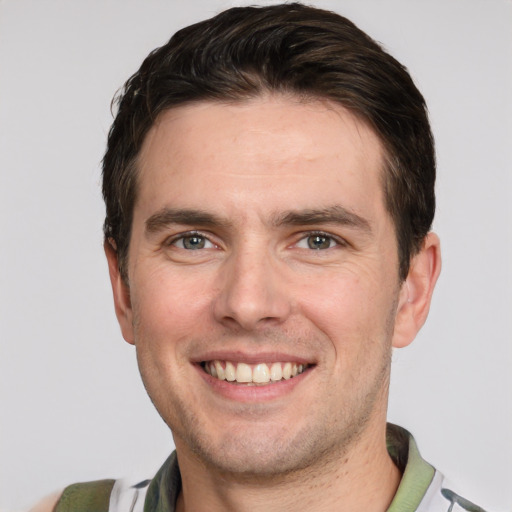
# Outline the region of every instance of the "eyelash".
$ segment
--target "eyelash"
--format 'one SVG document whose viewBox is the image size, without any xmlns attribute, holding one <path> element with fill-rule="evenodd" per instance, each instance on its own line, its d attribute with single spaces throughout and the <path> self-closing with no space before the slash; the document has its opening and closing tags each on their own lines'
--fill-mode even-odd
<svg viewBox="0 0 512 512">
<path fill-rule="evenodd" d="M 302 241 L 314 237 L 321 237 L 333 242 L 338 246 L 346 246 L 348 245 L 346 241 L 329 233 L 322 231 L 311 231 L 302 233 L 301 232 L 300 236 L 294 244 L 295 246 Z M 176 245 L 177 241 L 182 241 L 188 238 L 192 238 L 196 237 L 202 239 L 206 242 L 210 242 L 211 244 L 216 245 L 209 237 L 209 236 L 199 231 L 191 231 L 183 233 L 175 235 L 167 240 L 164 245 L 169 246 Z M 331 249 L 334 247 L 328 247 L 324 249 L 308 247 L 311 251 L 317 251 Z M 191 249 L 186 249 L 182 247 L 181 249 L 188 250 L 193 250 Z"/>
<path fill-rule="evenodd" d="M 294 244 L 297 245 L 301 241 L 306 240 L 312 237 L 322 237 L 328 239 L 333 242 L 334 242 L 336 246 L 346 246 L 348 245 L 346 241 L 329 233 L 322 231 L 310 231 L 301 234 L 299 240 Z M 319 251 L 322 249 L 314 249 L 310 247 L 309 250 L 315 250 Z M 331 249 L 334 247 L 329 247 L 323 250 Z"/>
<path fill-rule="evenodd" d="M 188 238 L 193 238 L 195 237 L 203 239 L 211 244 L 216 245 L 207 235 L 199 231 L 189 231 L 187 232 L 178 234 L 171 237 L 165 241 L 165 246 L 171 246 L 176 245 L 176 242 L 184 240 Z"/>
</svg>

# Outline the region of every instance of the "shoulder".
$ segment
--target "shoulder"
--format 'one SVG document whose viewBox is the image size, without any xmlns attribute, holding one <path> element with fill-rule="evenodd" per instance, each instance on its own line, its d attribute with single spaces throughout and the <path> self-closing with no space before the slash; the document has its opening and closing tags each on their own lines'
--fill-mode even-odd
<svg viewBox="0 0 512 512">
<path fill-rule="evenodd" d="M 98 481 L 86 482 L 73 484 L 67 487 L 61 492 L 55 493 L 45 498 L 35 505 L 29 512 L 88 512 L 92 511 L 99 512 L 108 512 L 111 493 L 116 480 L 100 480 Z"/>
<path fill-rule="evenodd" d="M 58 502 L 62 495 L 62 491 L 59 491 L 47 496 L 44 498 L 31 508 L 30 508 L 28 512 L 53 512 Z"/>
<path fill-rule="evenodd" d="M 135 512 L 143 512 L 147 496 L 150 505 L 149 509 L 153 510 L 152 504 L 162 506 L 164 510 L 173 510 L 175 500 L 181 487 L 181 480 L 175 451 L 173 452 L 152 480 L 111 479 L 72 484 L 60 492 L 55 493 L 42 500 L 28 512 L 122 512 L 128 510 Z"/>
<path fill-rule="evenodd" d="M 99 480 L 96 481 L 72 484 L 61 491 L 48 496 L 36 504 L 29 512 L 115 512 L 129 510 L 136 512 L 142 511 L 150 480 L 135 483 L 124 480 Z"/>
<path fill-rule="evenodd" d="M 482 508 L 466 498 L 461 496 L 458 489 L 438 471 L 436 470 L 434 478 L 416 512 L 486 512 L 486 509 Z"/>
</svg>

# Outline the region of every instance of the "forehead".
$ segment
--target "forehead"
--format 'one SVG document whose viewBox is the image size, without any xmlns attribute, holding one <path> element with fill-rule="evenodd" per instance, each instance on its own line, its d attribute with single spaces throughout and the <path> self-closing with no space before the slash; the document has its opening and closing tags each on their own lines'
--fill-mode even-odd
<svg viewBox="0 0 512 512">
<path fill-rule="evenodd" d="M 382 197 L 381 174 L 383 163 L 383 151 L 379 138 L 367 124 L 343 107 L 330 101 L 302 101 L 295 97 L 268 96 L 234 103 L 200 102 L 171 109 L 161 114 L 146 137 L 139 158 L 138 197 L 156 208 L 186 202 L 187 198 L 197 201 L 199 197 L 223 200 L 225 205 L 243 202 L 261 207 L 267 206 L 275 208 L 287 201 L 293 203 L 301 194 L 305 203 L 309 192 L 311 203 L 303 207 L 318 207 L 320 202 L 374 201 Z M 179 204 L 185 207 L 196 207 L 196 204 Z"/>
</svg>

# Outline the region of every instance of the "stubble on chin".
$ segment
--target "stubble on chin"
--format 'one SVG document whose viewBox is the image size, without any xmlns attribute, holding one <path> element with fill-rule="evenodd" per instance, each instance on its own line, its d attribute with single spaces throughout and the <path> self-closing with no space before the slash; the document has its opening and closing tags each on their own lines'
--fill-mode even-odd
<svg viewBox="0 0 512 512">
<path fill-rule="evenodd" d="M 162 383 L 165 378 L 165 370 L 156 368 L 162 361 L 151 361 L 151 353 L 138 353 L 139 365 L 145 386 L 153 403 L 173 433 L 180 461 L 187 457 L 197 465 L 226 478 L 240 482 L 267 483 L 300 479 L 309 473 L 313 475 L 339 469 L 340 461 L 347 459 L 372 422 L 385 420 L 391 360 L 391 343 L 396 307 L 395 303 L 390 312 L 383 339 L 373 341 L 367 350 L 381 350 L 381 356 L 375 360 L 375 367 L 369 369 L 361 359 L 362 370 L 353 379 L 367 379 L 366 386 L 358 387 L 352 393 L 346 389 L 333 389 L 321 400 L 311 401 L 311 409 L 284 425 L 278 418 L 274 426 L 271 421 L 257 421 L 269 411 L 268 405 L 240 404 L 237 411 L 231 410 L 233 421 L 229 424 L 221 420 L 213 427 L 216 411 L 210 411 L 210 416 L 206 416 L 204 410 L 199 409 L 200 399 L 194 405 L 187 402 L 193 394 L 186 397 L 176 388 L 163 389 Z M 328 403 L 339 405 L 339 410 L 327 418 L 321 404 L 324 399 Z M 328 389 L 331 376 L 325 375 L 324 389 Z M 140 327 L 136 314 L 134 326 Z M 280 336 L 276 336 L 276 344 L 281 342 Z M 277 418 L 275 409 L 271 413 Z M 142 333 L 137 329 L 139 337 Z"/>
<path fill-rule="evenodd" d="M 386 401 L 389 378 L 389 355 L 382 362 L 382 367 L 371 387 L 364 396 L 355 397 L 353 402 L 345 405 L 345 411 L 329 421 L 323 423 L 321 418 L 316 422 L 305 423 L 301 429 L 289 429 L 285 427 L 262 429 L 260 433 L 256 424 L 247 429 L 239 428 L 239 421 L 233 422 L 233 427 L 224 428 L 223 433 L 216 437 L 210 435 L 208 428 L 194 412 L 184 404 L 180 404 L 178 414 L 181 419 L 178 425 L 167 422 L 173 432 L 179 458 L 181 453 L 192 458 L 208 471 L 230 480 L 245 483 L 273 485 L 308 478 L 316 478 L 321 474 L 339 470 L 341 464 L 350 457 L 350 452 L 358 443 L 376 415 L 381 415 L 381 403 Z M 252 414 L 264 414 L 264 407 L 259 411 L 253 410 Z M 248 408 L 244 408 L 244 418 L 248 417 Z"/>
</svg>

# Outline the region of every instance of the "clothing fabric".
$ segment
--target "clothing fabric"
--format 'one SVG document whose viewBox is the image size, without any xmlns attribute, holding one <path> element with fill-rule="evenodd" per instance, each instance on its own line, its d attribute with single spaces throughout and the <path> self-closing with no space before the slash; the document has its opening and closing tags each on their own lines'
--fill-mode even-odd
<svg viewBox="0 0 512 512">
<path fill-rule="evenodd" d="M 175 503 L 181 489 L 181 478 L 176 453 L 174 451 L 153 479 L 134 484 L 123 480 L 107 480 L 91 483 L 77 484 L 66 488 L 55 512 L 175 512 Z M 485 510 L 460 496 L 440 472 L 436 470 L 422 458 L 412 435 L 404 429 L 395 425 L 388 424 L 387 433 L 387 447 L 390 455 L 397 466 L 402 472 L 402 478 L 394 498 L 387 512 L 485 512 Z"/>
</svg>

